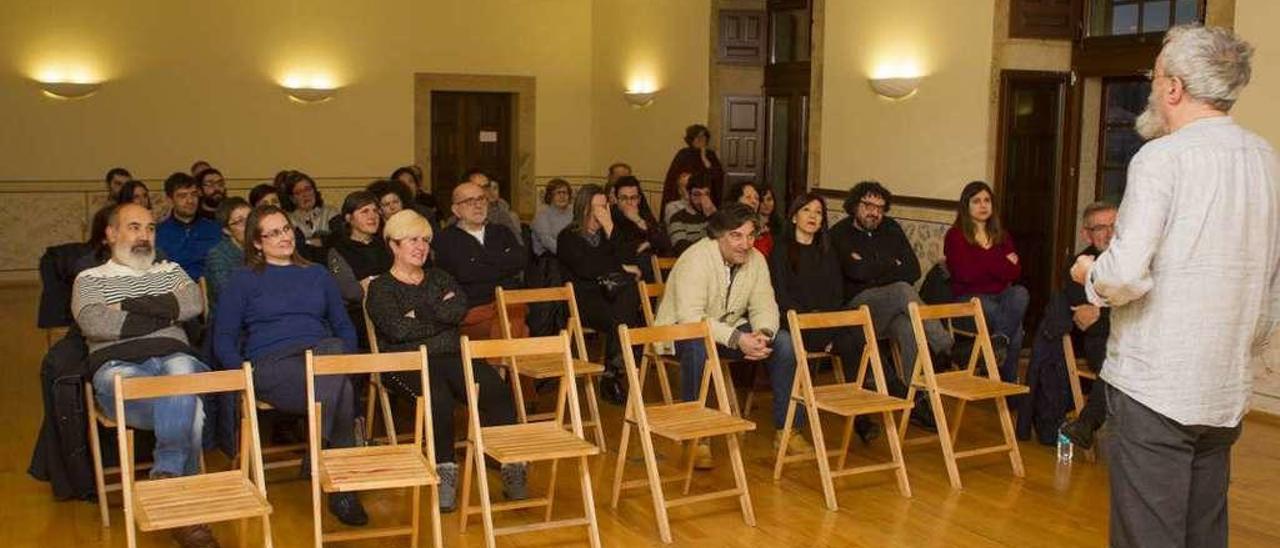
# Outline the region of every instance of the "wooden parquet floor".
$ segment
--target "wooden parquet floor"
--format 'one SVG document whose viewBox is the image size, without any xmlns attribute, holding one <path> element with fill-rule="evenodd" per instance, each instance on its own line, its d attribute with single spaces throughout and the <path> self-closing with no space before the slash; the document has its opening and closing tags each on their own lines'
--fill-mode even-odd
<svg viewBox="0 0 1280 548">
<path fill-rule="evenodd" d="M 772 430 L 766 393 L 752 416 L 759 428 L 744 435 L 745 459 L 758 526 L 746 527 L 732 498 L 671 510 L 675 546 L 749 547 L 867 546 L 945 546 L 978 547 L 1105 546 L 1109 490 L 1105 465 L 1079 459 L 1068 469 L 1058 469 L 1053 448 L 1023 442 L 1026 478 L 1013 478 L 1006 457 L 995 454 L 961 461 L 964 490 L 950 490 L 937 444 L 907 447 L 906 458 L 914 497 L 902 499 L 890 472 L 837 479 L 839 512 L 826 511 L 813 463 L 790 465 L 779 482 L 772 481 Z M 87 501 L 54 502 L 48 487 L 25 474 L 40 420 L 39 365 L 45 346 L 44 335 L 33 326 L 39 289 L 31 284 L 0 285 L 0 354 L 4 370 L 0 393 L 0 547 L 101 547 L 126 545 L 118 496 L 113 496 L 112 528 L 101 528 L 95 504 Z M 1232 544 L 1236 546 L 1280 546 L 1280 424 L 1272 417 L 1250 417 L 1233 455 L 1234 480 L 1230 498 Z M 616 511 L 607 507 L 621 420 L 621 408 L 602 403 L 611 452 L 591 458 L 591 469 L 602 539 L 606 546 L 660 546 L 649 495 L 641 490 L 626 491 Z M 269 473 L 268 497 L 275 510 L 272 520 L 277 547 L 310 546 L 311 537 L 309 486 L 290 468 Z M 408 512 L 403 492 L 376 492 L 361 496 L 375 526 L 402 523 Z M 583 529 L 567 529 L 498 539 L 500 546 L 539 547 L 586 546 Z M 990 404 L 971 406 L 960 440 L 977 443 L 993 442 L 999 431 Z M 557 517 L 579 516 L 582 510 L 572 463 L 562 465 L 557 490 Z M 722 443 L 715 448 L 720 467 L 711 472 L 696 472 L 692 491 L 711 491 L 731 487 L 731 469 Z M 443 515 L 446 546 L 483 546 L 480 521 L 474 518 L 465 536 L 458 533 L 457 513 Z M 855 440 L 853 465 L 887 457 L 887 445 L 880 439 L 867 447 Z M 238 545 L 235 525 L 222 523 L 214 529 L 224 546 Z M 532 469 L 529 488 L 536 497 L 546 486 L 546 466 Z M 499 518 L 499 524 L 540 520 L 541 511 L 527 511 Z M 140 546 L 172 546 L 168 534 L 142 534 Z M 671 446 L 659 443 L 667 470 L 673 469 L 677 457 Z M 406 545 L 405 539 L 343 544 L 362 547 Z M 643 467 L 637 459 L 628 466 L 628 478 L 640 477 Z M 422 523 L 430 523 L 424 503 Z M 223 461 L 210 455 L 211 467 Z"/>
</svg>

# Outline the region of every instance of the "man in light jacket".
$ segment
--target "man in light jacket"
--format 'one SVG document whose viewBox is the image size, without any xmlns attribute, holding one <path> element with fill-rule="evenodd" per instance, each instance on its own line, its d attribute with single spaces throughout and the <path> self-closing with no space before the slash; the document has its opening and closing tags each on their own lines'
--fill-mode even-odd
<svg viewBox="0 0 1280 548">
<path fill-rule="evenodd" d="M 771 379 L 773 396 L 773 421 L 776 428 L 775 445 L 779 442 L 793 383 L 796 361 L 790 335 L 780 328 L 780 320 L 766 258 L 752 246 L 762 224 L 758 215 L 745 205 L 734 203 L 725 206 L 710 217 L 706 229 L 708 237 L 693 244 L 681 255 L 669 276 L 664 297 L 657 312 L 656 324 L 663 325 L 709 321 L 720 358 L 741 359 L 765 362 Z M 681 395 L 684 401 L 696 401 L 708 352 L 700 339 L 676 343 L 676 352 L 681 364 Z M 704 443 L 697 448 L 695 466 L 702 469 L 712 468 L 710 446 Z M 798 431 L 793 433 L 787 449 L 795 454 L 812 450 Z M 805 423 L 804 413 L 798 407 L 794 425 L 801 428 Z"/>
</svg>

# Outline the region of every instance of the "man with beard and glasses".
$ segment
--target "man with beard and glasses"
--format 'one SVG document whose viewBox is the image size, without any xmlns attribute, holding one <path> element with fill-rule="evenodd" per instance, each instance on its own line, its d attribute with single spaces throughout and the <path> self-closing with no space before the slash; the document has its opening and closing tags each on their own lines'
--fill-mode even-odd
<svg viewBox="0 0 1280 548">
<path fill-rule="evenodd" d="M 831 243 L 841 267 L 847 309 L 853 309 L 865 304 L 870 308 L 877 337 L 887 337 L 898 347 L 901 357 L 899 376 L 889 378 L 891 393 L 904 398 L 910 384 L 917 358 L 917 343 L 908 312 L 908 303 L 923 302 L 914 285 L 921 275 L 918 259 L 901 226 L 887 214 L 891 206 L 892 193 L 876 181 L 863 181 L 854 186 L 843 205 L 848 216 L 831 227 Z M 937 320 L 925 322 L 925 334 L 931 352 L 946 355 L 955 341 L 945 327 Z M 927 398 L 921 396 L 911 414 L 913 420 L 921 426 L 932 428 L 933 420 Z"/>
<path fill-rule="evenodd" d="M 175 172 L 166 179 L 164 186 L 165 193 L 172 205 L 171 215 L 156 227 L 155 244 L 169 259 L 179 264 L 191 279 L 199 279 L 203 274 L 204 262 L 208 252 L 221 240 L 221 230 L 217 222 L 199 215 L 201 189 L 196 179 L 184 173 Z"/>
<path fill-rule="evenodd" d="M 1110 542 L 1112 546 L 1226 546 L 1228 542 L 1227 498 L 1232 446 L 1239 437 L 1251 390 L 1251 360 L 1261 355 L 1280 315 L 1280 183 L 1276 155 L 1267 141 L 1237 125 L 1228 113 L 1251 76 L 1252 47 L 1227 29 L 1184 26 L 1169 29 L 1154 67 L 1149 105 L 1137 122 L 1138 133 L 1151 140 L 1132 159 L 1113 240 L 1099 257 L 1079 256 L 1071 273 L 1093 304 L 1111 308 L 1111 329 L 1102 377 L 1106 383 L 1110 492 Z"/>
<path fill-rule="evenodd" d="M 203 218 L 215 220 L 218 207 L 226 196 L 226 184 L 223 176 L 219 170 L 209 167 L 195 175 L 200 191 L 200 197 L 198 215 Z"/>
<path fill-rule="evenodd" d="M 180 322 L 196 317 L 203 310 L 199 286 L 175 263 L 157 259 L 153 243 L 157 228 L 150 211 L 132 203 L 116 206 L 108 215 L 105 241 L 111 252 L 110 261 L 79 273 L 74 283 L 71 310 L 88 346 L 93 388 L 104 414 L 115 421 L 114 379 L 117 375 L 128 377 L 180 375 L 208 371 L 208 367 L 196 358 Z M 124 409 L 129 426 L 154 431 L 156 440 L 150 477 L 156 479 L 197 474 L 202 443 L 203 412 L 196 395 L 127 401 Z M 183 547 L 218 546 L 209 528 L 203 524 L 174 529 L 173 538 Z"/>
</svg>

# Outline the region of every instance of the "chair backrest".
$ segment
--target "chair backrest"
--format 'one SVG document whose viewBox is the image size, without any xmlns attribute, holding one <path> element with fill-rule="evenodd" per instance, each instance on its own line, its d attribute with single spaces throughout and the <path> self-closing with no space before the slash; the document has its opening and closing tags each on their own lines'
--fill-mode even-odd
<svg viewBox="0 0 1280 548">
<path fill-rule="evenodd" d="M 316 401 L 315 386 L 315 377 L 335 375 L 379 374 L 412 371 L 418 374 L 422 389 L 416 400 L 413 429 L 414 433 L 414 445 L 421 449 L 425 440 L 433 437 L 429 377 L 429 367 L 427 351 L 424 344 L 415 351 L 367 354 L 317 355 L 310 350 L 306 352 L 307 389 L 310 448 L 312 463 L 319 462 L 319 449 L 321 444 L 320 427 L 322 413 L 321 404 Z M 434 443 L 425 443 L 427 455 L 431 462 L 435 462 Z"/>
<path fill-rule="evenodd" d="M 568 319 L 565 327 L 571 340 L 572 350 L 580 360 L 588 359 L 584 336 L 573 284 L 566 282 L 563 286 L 527 289 L 505 289 L 500 286 L 495 289 L 495 299 L 498 310 L 499 319 L 504 338 L 509 339 L 513 338 L 508 308 L 510 305 L 564 302 L 568 310 Z"/>
<path fill-rule="evenodd" d="M 651 265 L 654 275 L 655 281 L 659 284 L 665 284 L 663 271 L 669 271 L 675 267 L 677 257 L 659 257 L 655 255 L 651 255 Z"/>
<path fill-rule="evenodd" d="M 640 297 L 641 307 L 644 321 L 646 326 L 653 326 L 655 319 L 654 300 L 660 301 L 665 293 L 665 284 L 661 282 L 647 283 L 642 280 L 638 282 L 637 287 Z"/>
<path fill-rule="evenodd" d="M 797 359 L 796 379 L 806 391 L 805 398 L 812 398 L 812 380 L 808 365 L 808 354 L 803 345 L 803 333 L 808 330 L 837 328 L 860 329 L 865 341 L 869 341 L 864 347 L 859 362 L 855 385 L 862 388 L 867 368 L 871 369 L 877 393 L 888 394 L 887 379 L 884 372 L 878 344 L 874 342 L 876 338 L 871 313 L 866 304 L 852 310 L 800 314 L 793 310 L 788 311 L 788 322 Z"/>
<path fill-rule="evenodd" d="M 472 364 L 474 360 L 487 359 L 512 359 L 520 357 L 555 355 L 562 356 L 565 373 L 560 379 L 560 391 L 557 400 L 568 405 L 557 405 L 555 424 L 564 425 L 564 413 L 567 406 L 573 434 L 580 438 L 584 436 L 569 339 L 567 331 L 562 330 L 557 336 L 511 339 L 471 340 L 467 335 L 461 336 L 461 349 L 470 427 L 468 437 L 473 442 L 480 443 L 481 424 L 479 419 L 478 396 L 478 386 L 475 381 Z"/>
<path fill-rule="evenodd" d="M 360 280 L 363 296 L 361 300 L 361 308 L 364 320 L 366 335 L 369 342 L 370 352 L 374 354 L 379 353 L 379 349 L 375 327 L 368 313 L 367 303 L 369 287 L 372 281 L 376 276 Z"/>
<path fill-rule="evenodd" d="M 241 446 L 242 470 L 265 498 L 265 480 L 255 403 L 256 399 L 253 382 L 252 368 L 247 362 L 242 369 L 174 375 L 126 378 L 118 374 L 114 377 L 115 411 L 118 444 L 120 453 L 121 485 L 125 506 L 133 508 L 133 491 L 135 481 L 133 435 L 127 424 L 125 406 L 128 401 L 185 395 L 197 395 L 217 393 L 240 393 L 242 425 Z"/>
<path fill-rule="evenodd" d="M 716 345 L 712 337 L 709 321 L 703 320 L 702 322 L 646 327 L 630 328 L 625 325 L 619 325 L 618 330 L 622 348 L 630 348 L 634 345 L 648 345 L 700 339 L 706 350 L 707 358 L 699 384 L 698 397 L 697 401 L 705 405 L 709 391 L 714 389 L 719 410 L 730 414 L 729 400 Z M 628 413 L 643 413 L 643 385 L 640 381 L 638 369 L 633 352 L 622 352 L 627 377 L 629 382 Z"/>
<path fill-rule="evenodd" d="M 210 301 L 207 280 L 203 275 L 197 279 L 202 301 L 201 317 L 202 321 L 207 321 L 210 317 L 210 309 L 209 311 Z"/>
<path fill-rule="evenodd" d="M 997 381 L 1001 380 L 980 300 L 973 298 L 966 302 L 929 305 L 910 303 L 908 309 L 916 339 L 917 355 L 912 382 L 917 377 L 923 375 L 926 385 L 932 389 L 936 388 L 935 374 L 932 359 L 924 329 L 924 322 L 932 320 L 950 320 L 971 318 L 976 327 L 974 346 L 965 369 L 970 374 L 975 374 L 979 358 L 983 359 L 988 377 Z"/>
</svg>

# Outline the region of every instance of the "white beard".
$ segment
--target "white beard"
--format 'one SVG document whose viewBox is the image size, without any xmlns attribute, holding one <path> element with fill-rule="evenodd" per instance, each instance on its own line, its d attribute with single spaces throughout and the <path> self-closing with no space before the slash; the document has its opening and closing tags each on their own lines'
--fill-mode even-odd
<svg viewBox="0 0 1280 548">
<path fill-rule="evenodd" d="M 137 271 L 147 271 L 155 263 L 155 252 L 153 247 L 150 252 L 144 253 L 135 253 L 130 250 L 116 250 L 114 257 L 116 261 Z"/>
<path fill-rule="evenodd" d="M 1169 133 L 1167 120 L 1165 118 L 1156 107 L 1155 101 L 1157 100 L 1155 96 L 1157 92 L 1153 89 L 1152 94 L 1145 109 L 1135 121 L 1135 129 L 1140 136 L 1145 140 L 1150 140 L 1167 135 Z"/>
</svg>

